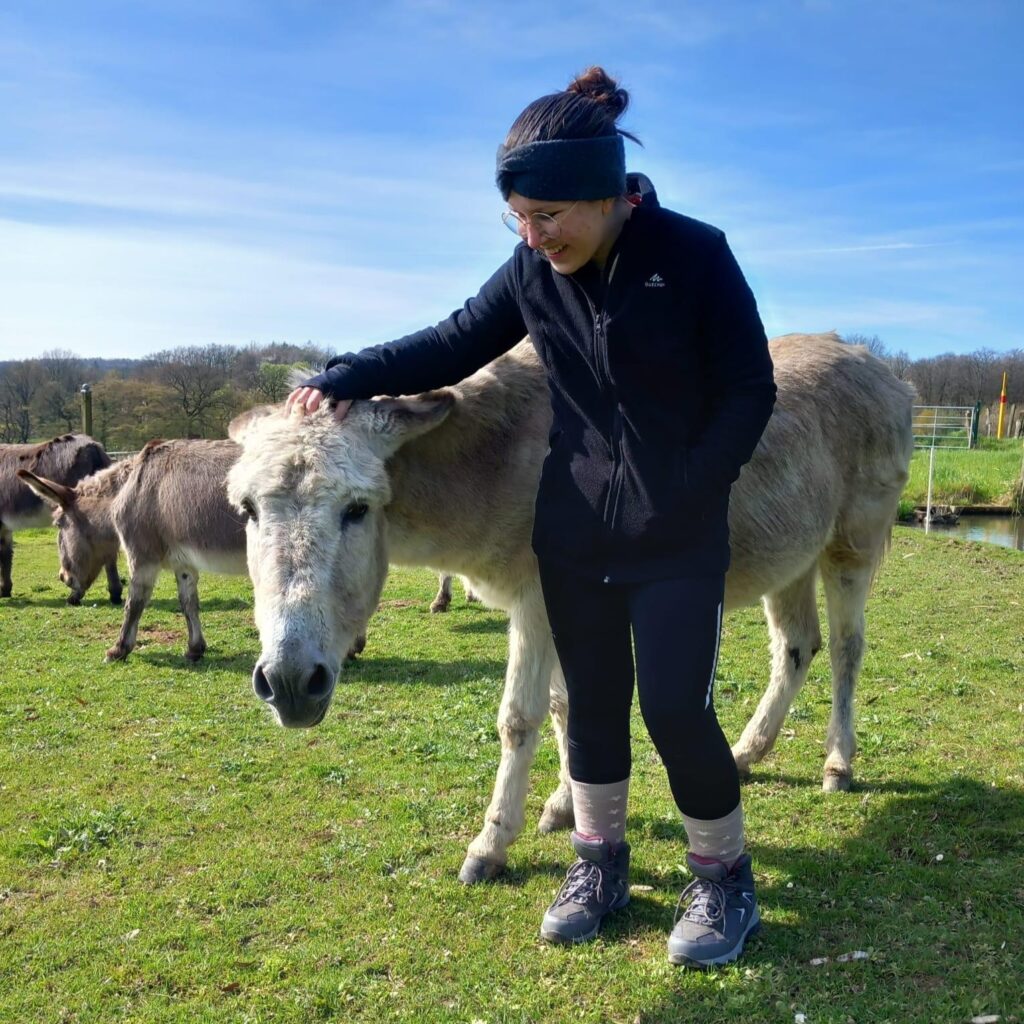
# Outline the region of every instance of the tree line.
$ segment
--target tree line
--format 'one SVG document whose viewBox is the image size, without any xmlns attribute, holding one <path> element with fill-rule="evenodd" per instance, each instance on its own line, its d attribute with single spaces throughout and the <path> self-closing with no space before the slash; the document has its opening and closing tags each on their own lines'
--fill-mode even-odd
<svg viewBox="0 0 1024 1024">
<path fill-rule="evenodd" d="M 93 434 L 109 450 L 136 450 L 153 437 L 225 437 L 228 423 L 237 413 L 254 405 L 279 402 L 287 395 L 294 371 L 321 366 L 334 354 L 314 344 L 302 346 L 278 343 L 262 346 L 237 347 L 225 345 L 186 346 L 165 350 L 141 360 L 83 359 L 64 349 L 54 349 L 37 358 L 0 363 L 0 441 L 21 443 L 82 429 L 81 386 L 89 383 L 92 396 Z"/>
<path fill-rule="evenodd" d="M 904 351 L 892 352 L 877 336 L 847 335 L 843 340 L 851 344 L 861 344 L 888 364 L 896 376 L 913 384 L 917 392 L 917 403 L 925 405 L 972 406 L 979 402 L 985 406 L 998 404 L 1004 371 L 1008 374 L 1007 403 L 1024 403 L 1024 348 L 1001 352 L 983 348 L 968 354 L 960 355 L 949 353 L 913 361 Z"/>
<path fill-rule="evenodd" d="M 317 345 L 274 344 L 239 347 L 215 344 L 167 349 L 142 360 L 82 358 L 67 350 L 54 349 L 35 359 L 0 362 L 0 441 L 22 443 L 81 429 L 81 385 L 91 384 L 94 434 L 109 450 L 136 450 L 153 437 L 225 437 L 228 422 L 240 411 L 257 404 L 278 402 L 287 395 L 294 370 L 322 366 L 334 353 Z M 914 360 L 903 351 L 891 351 L 877 336 L 847 335 L 844 342 L 864 345 L 888 364 L 897 376 L 914 384 L 921 404 L 952 405 L 997 404 L 1003 371 L 1009 372 L 1008 402 L 1024 404 L 1024 349 L 1000 353 L 985 348 L 966 355 L 947 354 Z"/>
</svg>

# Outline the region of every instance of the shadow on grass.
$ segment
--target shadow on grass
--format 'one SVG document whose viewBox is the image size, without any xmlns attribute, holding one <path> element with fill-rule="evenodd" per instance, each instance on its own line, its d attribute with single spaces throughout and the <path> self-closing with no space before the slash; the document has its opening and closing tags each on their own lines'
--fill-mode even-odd
<svg viewBox="0 0 1024 1024">
<path fill-rule="evenodd" d="M 854 796 L 881 793 L 907 794 L 929 792 L 934 788 L 930 785 L 909 780 L 864 780 L 854 776 L 848 795 Z M 821 773 L 810 773 L 803 775 L 795 775 L 763 769 L 755 765 L 749 778 L 741 782 L 742 787 L 757 783 L 768 784 L 774 783 L 796 788 L 812 787 L 820 790 L 821 782 Z M 844 795 L 838 794 L 836 799 L 842 799 Z"/>
<path fill-rule="evenodd" d="M 462 623 L 452 623 L 450 630 L 455 633 L 472 634 L 505 634 L 508 630 L 508 620 L 496 619 L 489 617 L 474 621 Z"/>
<path fill-rule="evenodd" d="M 200 598 L 199 605 L 200 615 L 206 611 L 252 610 L 252 602 L 241 598 L 226 598 L 220 597 L 204 598 L 200 587 Z M 155 609 L 180 614 L 180 607 L 176 597 L 154 598 L 146 604 L 147 609 Z"/>
<path fill-rule="evenodd" d="M 1019 870 L 1024 846 L 1024 790 L 995 787 L 969 778 L 954 778 L 934 785 L 897 783 L 870 788 L 879 798 L 861 804 L 864 822 L 856 833 L 837 840 L 831 849 L 802 844 L 798 829 L 787 843 L 762 843 L 751 837 L 759 904 L 767 921 L 738 964 L 718 969 L 727 974 L 762 968 L 842 970 L 839 964 L 810 967 L 812 957 L 831 957 L 856 949 L 871 951 L 869 960 L 857 969 L 864 983 L 848 990 L 844 1008 L 850 1019 L 881 1019 L 894 1004 L 915 1005 L 950 971 L 985 967 L 996 1005 L 1019 996 L 1019 981 L 1007 967 L 1011 954 L 1004 941 L 1019 931 L 1024 912 Z M 639 928 L 666 931 L 672 926 L 662 907 L 637 899 L 602 931 L 606 943 L 627 939 Z M 636 1019 L 646 1024 L 701 1019 L 705 994 L 686 987 L 645 1008 Z M 669 823 L 637 818 L 635 825 L 657 832 Z M 660 890 L 670 887 L 672 880 L 654 875 L 648 882 Z M 643 857 L 643 839 L 634 845 L 634 864 Z M 775 880 L 769 885 L 760 873 L 770 867 Z M 633 872 L 633 883 L 644 880 L 641 870 Z M 850 799 L 839 794 L 824 800 Z"/>
<path fill-rule="evenodd" d="M 68 605 L 66 598 L 61 596 L 15 595 L 10 598 L 0 598 L 0 608 L 65 607 L 76 607 Z M 200 613 L 204 610 L 215 611 L 252 610 L 252 602 L 239 598 L 215 598 L 203 599 L 200 594 Z M 79 607 L 84 610 L 93 606 L 123 609 L 123 603 L 113 605 L 105 592 L 95 595 L 90 592 L 83 597 Z M 147 603 L 146 608 L 180 614 L 180 608 L 177 598 L 156 598 Z M 127 585 L 123 597 L 127 597 Z"/>
<path fill-rule="evenodd" d="M 354 685 L 394 685 L 415 684 L 444 687 L 454 687 L 464 685 L 485 676 L 500 680 L 504 678 L 506 663 L 505 659 L 461 659 L 455 662 L 445 663 L 429 660 L 382 657 L 367 658 L 362 656 L 348 664 L 339 678 L 339 686 Z"/>
<path fill-rule="evenodd" d="M 214 671 L 236 671 L 247 677 L 252 674 L 256 655 L 225 652 L 223 654 L 209 648 L 199 662 L 191 662 L 185 658 L 185 640 L 183 636 L 179 650 L 154 649 L 149 645 L 137 649 L 130 655 L 129 660 L 135 659 L 145 664 L 160 668 L 183 669 L 193 674 L 201 674 Z"/>
<path fill-rule="evenodd" d="M 65 597 L 20 596 L 15 595 L 9 598 L 0 598 L 0 609 L 7 608 L 17 609 L 28 608 L 51 607 L 55 608 L 75 606 L 69 606 Z M 88 605 L 94 603 L 107 605 L 111 607 L 107 595 L 103 594 L 102 602 L 98 599 L 83 598 L 82 605 Z"/>
</svg>

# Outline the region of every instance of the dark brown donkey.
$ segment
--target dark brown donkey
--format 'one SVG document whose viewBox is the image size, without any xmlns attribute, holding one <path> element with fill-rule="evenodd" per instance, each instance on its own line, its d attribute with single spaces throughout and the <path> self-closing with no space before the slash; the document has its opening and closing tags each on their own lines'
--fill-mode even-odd
<svg viewBox="0 0 1024 1024">
<path fill-rule="evenodd" d="M 48 526 L 50 522 L 49 510 L 43 501 L 19 481 L 17 474 L 21 469 L 43 476 L 64 486 L 72 487 L 93 474 L 111 465 L 111 460 L 100 443 L 83 434 L 67 434 L 40 444 L 0 444 L 0 598 L 10 597 L 12 592 L 13 531 L 22 529 Z M 116 544 L 111 558 L 97 567 L 106 569 L 110 602 L 117 604 L 121 602 L 122 585 L 117 573 Z M 83 593 L 73 588 L 67 603 L 78 604 Z"/>
</svg>

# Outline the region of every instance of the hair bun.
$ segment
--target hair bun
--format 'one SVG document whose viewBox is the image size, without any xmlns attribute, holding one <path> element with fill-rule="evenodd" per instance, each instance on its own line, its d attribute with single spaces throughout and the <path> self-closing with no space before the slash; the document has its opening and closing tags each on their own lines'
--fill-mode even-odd
<svg viewBox="0 0 1024 1024">
<path fill-rule="evenodd" d="M 591 66 L 574 78 L 565 91 L 578 94 L 597 103 L 604 104 L 611 108 L 616 119 L 628 108 L 629 96 L 626 90 L 619 88 L 618 81 L 614 79 L 600 66 Z"/>
</svg>

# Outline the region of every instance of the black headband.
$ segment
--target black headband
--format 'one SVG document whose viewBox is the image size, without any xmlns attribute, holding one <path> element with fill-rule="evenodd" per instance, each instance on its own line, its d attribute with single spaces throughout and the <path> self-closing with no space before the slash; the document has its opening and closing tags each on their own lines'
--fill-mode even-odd
<svg viewBox="0 0 1024 1024">
<path fill-rule="evenodd" d="M 593 200 L 622 195 L 625 190 L 625 159 L 622 135 L 617 134 L 583 139 L 562 139 L 529 143 L 510 149 L 503 145 L 497 149 L 496 183 L 505 200 L 514 191 L 527 198 L 538 200 Z"/>
</svg>

